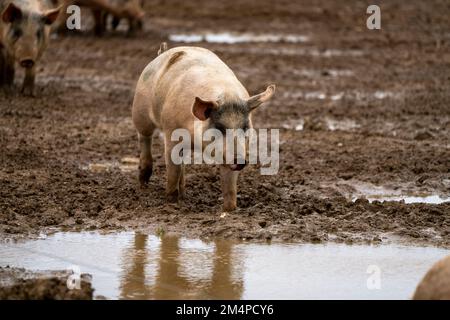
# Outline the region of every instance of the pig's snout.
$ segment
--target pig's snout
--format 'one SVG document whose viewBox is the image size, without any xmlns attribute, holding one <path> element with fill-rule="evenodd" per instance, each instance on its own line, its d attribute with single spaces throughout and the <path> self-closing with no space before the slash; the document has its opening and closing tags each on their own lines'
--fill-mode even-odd
<svg viewBox="0 0 450 320">
<path fill-rule="evenodd" d="M 230 169 L 233 171 L 239 171 L 243 170 L 246 166 L 247 165 L 247 161 L 244 159 L 236 159 L 234 163 L 230 165 Z"/>
<path fill-rule="evenodd" d="M 20 61 L 20 65 L 24 68 L 29 69 L 33 67 L 35 63 L 34 60 L 30 59 L 24 59 Z"/>
</svg>

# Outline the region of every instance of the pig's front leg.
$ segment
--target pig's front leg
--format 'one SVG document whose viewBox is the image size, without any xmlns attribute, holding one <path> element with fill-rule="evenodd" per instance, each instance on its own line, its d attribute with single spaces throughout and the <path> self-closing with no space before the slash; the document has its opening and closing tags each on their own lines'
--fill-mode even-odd
<svg viewBox="0 0 450 320">
<path fill-rule="evenodd" d="M 224 211 L 234 211 L 237 207 L 237 182 L 239 173 L 230 169 L 230 168 L 222 165 L 221 169 L 221 177 L 223 197 L 224 203 L 223 207 Z"/>
<path fill-rule="evenodd" d="M 4 86 L 6 83 L 6 55 L 4 51 L 5 51 L 4 49 L 0 48 L 0 87 Z"/>
<path fill-rule="evenodd" d="M 12 88 L 14 84 L 15 74 L 15 62 L 14 57 L 10 56 L 11 55 L 6 55 L 5 75 L 5 84 L 10 88 Z"/>
<path fill-rule="evenodd" d="M 25 95 L 30 96 L 34 96 L 35 94 L 35 81 L 36 67 L 34 66 L 25 70 L 25 76 L 21 92 Z"/>
<path fill-rule="evenodd" d="M 6 89 L 9 90 L 11 89 L 14 83 L 15 71 L 14 58 L 7 53 L 5 49 L 0 49 L 0 86 L 5 86 Z"/>
</svg>

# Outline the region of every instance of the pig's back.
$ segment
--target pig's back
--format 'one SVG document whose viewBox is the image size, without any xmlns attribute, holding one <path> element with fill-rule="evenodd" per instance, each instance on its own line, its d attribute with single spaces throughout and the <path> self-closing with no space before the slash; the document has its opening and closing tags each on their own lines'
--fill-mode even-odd
<svg viewBox="0 0 450 320">
<path fill-rule="evenodd" d="M 187 77 L 185 76 L 195 77 L 202 73 L 205 74 L 214 75 L 218 79 L 225 79 L 237 81 L 237 79 L 231 69 L 215 54 L 211 51 L 200 47 L 178 47 L 169 50 L 160 56 L 166 63 L 165 65 L 161 65 L 162 68 L 166 68 L 166 72 L 165 76 L 173 79 L 175 77 Z"/>
<path fill-rule="evenodd" d="M 24 10 L 35 12 L 41 12 L 48 9 L 53 8 L 54 6 L 50 0 L 0 0 L 0 12 L 4 12 L 2 11 L 11 3 L 13 3 L 18 7 Z"/>
<path fill-rule="evenodd" d="M 139 81 L 136 94 L 146 99 L 147 103 L 150 108 L 149 113 L 151 120 L 159 127 L 164 126 L 165 116 L 171 121 L 176 113 L 178 122 L 171 124 L 182 127 L 190 120 L 194 120 L 191 110 L 196 96 L 206 100 L 217 101 L 222 95 L 235 96 L 244 99 L 248 99 L 248 93 L 236 77 L 231 69 L 216 55 L 207 49 L 196 47 L 176 47 L 165 52 L 152 61 L 144 70 Z"/>
</svg>

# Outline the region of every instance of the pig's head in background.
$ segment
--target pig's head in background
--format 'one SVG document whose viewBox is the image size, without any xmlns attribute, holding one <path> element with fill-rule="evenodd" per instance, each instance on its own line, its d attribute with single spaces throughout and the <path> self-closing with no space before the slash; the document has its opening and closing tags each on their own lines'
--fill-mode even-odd
<svg viewBox="0 0 450 320">
<path fill-rule="evenodd" d="M 261 105 L 271 99 L 275 92 L 275 85 L 269 85 L 265 91 L 246 100 L 238 99 L 229 99 L 225 98 L 218 101 L 206 101 L 196 96 L 192 111 L 195 117 L 202 121 L 208 121 L 208 129 L 217 129 L 222 133 L 223 139 L 223 149 L 224 163 L 228 163 L 225 158 L 227 153 L 227 141 L 226 137 L 227 133 L 233 133 L 233 142 L 234 164 L 226 164 L 234 171 L 239 171 L 243 169 L 248 162 L 248 136 L 245 136 L 245 139 L 238 139 L 238 134 L 244 132 L 252 128 L 252 124 L 250 118 L 251 113 Z M 246 146 L 239 146 L 242 142 Z"/>
<path fill-rule="evenodd" d="M 10 53 L 23 68 L 32 68 L 40 58 L 47 45 L 50 32 L 50 27 L 57 19 L 61 8 L 52 9 L 44 12 L 31 11 L 23 9 L 11 2 L 1 13 L 1 19 L 6 26 L 3 37 L 3 41 L 7 49 Z"/>
</svg>

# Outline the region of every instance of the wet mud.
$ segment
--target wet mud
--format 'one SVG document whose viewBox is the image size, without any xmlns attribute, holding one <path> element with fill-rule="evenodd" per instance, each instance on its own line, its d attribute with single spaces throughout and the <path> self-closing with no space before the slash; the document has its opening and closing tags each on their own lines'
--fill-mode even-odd
<svg viewBox="0 0 450 320">
<path fill-rule="evenodd" d="M 450 37 L 448 21 L 450 9 L 448 1 L 393 1 L 382 4 L 382 30 L 370 31 L 365 28 L 366 2 L 305 1 L 220 1 L 146 1 L 145 27 L 141 34 L 130 37 L 117 30 L 97 39 L 90 31 L 53 39 L 41 65 L 37 79 L 38 91 L 36 99 L 0 92 L 0 238 L 26 238 L 58 230 L 139 230 L 156 234 L 173 233 L 187 237 L 244 239 L 251 241 L 277 240 L 307 242 L 383 243 L 397 240 L 448 247 L 450 243 L 450 203 L 408 203 L 400 201 L 369 201 L 358 186 L 367 185 L 395 190 L 397 196 L 426 194 L 448 199 L 450 192 Z M 187 167 L 187 197 L 178 205 L 166 204 L 164 193 L 165 179 L 162 139 L 154 139 L 154 174 L 147 189 L 139 188 L 135 159 L 138 155 L 137 139 L 130 115 L 134 87 L 143 68 L 155 57 L 161 42 L 173 35 L 206 33 L 273 34 L 281 36 L 275 41 L 240 41 L 236 43 L 206 42 L 207 38 L 189 44 L 212 49 L 231 67 L 250 93 L 260 92 L 270 83 L 277 83 L 277 93 L 273 100 L 254 114 L 254 123 L 259 128 L 280 128 L 280 170 L 276 176 L 261 176 L 258 167 L 247 167 L 239 177 L 238 211 L 223 214 L 218 168 L 206 166 Z M 302 42 L 284 41 L 292 34 L 304 37 Z M 169 41 L 169 47 L 186 44 Z"/>
<path fill-rule="evenodd" d="M 82 275 L 80 281 L 80 286 L 71 291 L 67 285 L 68 278 L 70 274 L 64 271 L 31 271 L 20 268 L 0 267 L 0 300 L 93 300 L 93 291 L 91 284 L 91 278 L 87 275 Z"/>
</svg>

